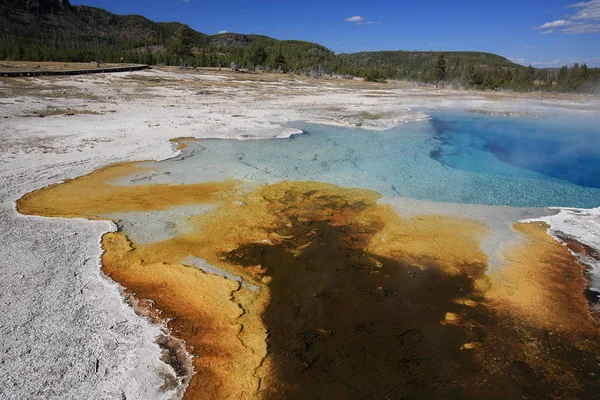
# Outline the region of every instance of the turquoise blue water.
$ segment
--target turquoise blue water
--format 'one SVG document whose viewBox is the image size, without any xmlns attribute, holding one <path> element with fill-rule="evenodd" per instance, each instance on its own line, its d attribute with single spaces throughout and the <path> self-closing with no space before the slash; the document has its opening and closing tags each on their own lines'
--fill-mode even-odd
<svg viewBox="0 0 600 400">
<path fill-rule="evenodd" d="M 492 117 L 475 115 L 468 113 L 445 112 L 433 114 L 432 123 L 440 143 L 431 156 L 446 165 L 466 171 L 480 172 L 521 177 L 538 177 L 528 171 L 538 172 L 546 179 L 564 180 L 580 186 L 600 188 L 600 120 L 580 115 L 572 114 L 568 116 L 545 118 Z"/>
<path fill-rule="evenodd" d="M 161 162 L 161 172 L 147 177 L 136 176 L 135 184 L 148 183 L 147 178 L 156 183 L 186 183 L 225 179 L 231 177 L 266 183 L 284 180 L 309 180 L 326 182 L 349 187 L 369 188 L 385 195 L 458 203 L 535 207 L 553 206 L 590 208 L 600 206 L 600 136 L 598 120 L 571 117 L 551 118 L 497 117 L 455 112 L 433 113 L 431 120 L 406 124 L 385 132 L 300 123 L 292 124 L 306 133 L 286 139 L 258 140 L 207 140 L 192 144 L 182 157 Z"/>
</svg>

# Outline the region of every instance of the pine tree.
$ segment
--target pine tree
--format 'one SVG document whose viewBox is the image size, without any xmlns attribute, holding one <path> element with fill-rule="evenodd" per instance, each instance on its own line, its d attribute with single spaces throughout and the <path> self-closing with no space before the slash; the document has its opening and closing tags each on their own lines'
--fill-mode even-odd
<svg viewBox="0 0 600 400">
<path fill-rule="evenodd" d="M 152 49 L 148 46 L 147 46 L 145 51 L 144 62 L 145 64 L 150 65 L 154 64 L 154 59 Z"/>
<path fill-rule="evenodd" d="M 567 78 L 569 73 L 569 70 L 567 66 L 562 66 L 560 69 L 559 73 L 558 78 L 559 83 L 563 83 Z"/>
<path fill-rule="evenodd" d="M 260 65 L 262 65 L 267 58 L 267 54 L 264 47 L 260 45 L 253 45 L 250 49 L 250 61 L 253 67 L 254 68 L 255 68 Z"/>
<path fill-rule="evenodd" d="M 446 80 L 446 68 L 447 66 L 446 59 L 443 53 L 440 53 L 437 58 L 434 71 L 434 80 L 438 82 L 442 82 Z"/>
<path fill-rule="evenodd" d="M 176 31 L 170 44 L 168 48 L 171 53 L 175 55 L 179 59 L 183 60 L 184 57 L 191 56 L 192 52 L 193 40 L 193 30 L 187 25 L 183 25 Z"/>
<path fill-rule="evenodd" d="M 285 58 L 280 48 L 275 58 L 275 64 L 278 70 L 280 70 L 280 71 L 284 69 L 285 62 Z"/>
<path fill-rule="evenodd" d="M 581 65 L 580 70 L 580 74 L 581 80 L 586 81 L 584 80 L 588 79 L 589 73 L 589 69 L 587 65 L 585 63 Z"/>
</svg>

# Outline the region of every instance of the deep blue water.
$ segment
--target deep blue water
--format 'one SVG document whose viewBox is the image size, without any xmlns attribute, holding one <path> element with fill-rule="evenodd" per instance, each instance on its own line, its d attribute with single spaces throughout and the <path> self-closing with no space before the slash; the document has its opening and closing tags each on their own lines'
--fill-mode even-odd
<svg viewBox="0 0 600 400">
<path fill-rule="evenodd" d="M 590 208 L 600 206 L 600 135 L 597 120 L 580 118 L 576 113 L 569 117 L 527 118 L 498 117 L 456 112 L 435 112 L 431 120 L 406 124 L 385 132 L 302 123 L 292 124 L 306 133 L 286 139 L 254 140 L 208 140 L 190 143 L 187 156 L 160 162 L 160 172 L 142 179 L 138 176 L 128 184 L 161 183 L 188 183 L 225 179 L 229 177 L 264 183 L 286 180 L 308 180 L 326 182 L 347 187 L 360 187 L 374 190 L 384 195 L 457 203 L 499 205 L 522 207 L 543 207 L 550 206 Z"/>
<path fill-rule="evenodd" d="M 585 187 L 600 188 L 600 119 L 573 115 L 569 116 L 540 118 L 526 117 L 500 117 L 484 116 L 468 113 L 445 112 L 433 114 L 431 122 L 440 143 L 432 153 L 432 157 L 449 166 L 466 171 L 526 177 L 534 176 L 527 171 L 536 172 L 544 176 L 539 179 L 553 179 L 566 181 Z"/>
</svg>

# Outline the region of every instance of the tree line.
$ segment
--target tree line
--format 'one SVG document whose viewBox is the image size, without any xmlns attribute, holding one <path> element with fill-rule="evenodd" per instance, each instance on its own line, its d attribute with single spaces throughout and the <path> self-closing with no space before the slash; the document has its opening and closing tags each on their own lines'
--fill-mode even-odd
<svg viewBox="0 0 600 400">
<path fill-rule="evenodd" d="M 0 34 L 0 59 L 9 60 L 74 62 L 116 62 L 139 63 L 154 65 L 184 65 L 190 67 L 214 67 L 252 69 L 262 69 L 318 76 L 326 74 L 348 77 L 362 77 L 369 81 L 380 82 L 390 79 L 401 79 L 443 85 L 451 85 L 486 90 L 510 89 L 521 91 L 533 90 L 548 91 L 572 91 L 595 92 L 600 85 L 600 69 L 577 64 L 553 69 L 541 69 L 516 65 L 501 57 L 485 53 L 453 52 L 446 53 L 392 52 L 358 53 L 347 55 L 337 55 L 325 47 L 314 43 L 298 41 L 278 41 L 267 37 L 253 36 L 251 41 L 242 45 L 218 45 L 224 41 L 206 39 L 186 25 L 181 25 L 169 36 L 152 37 L 141 40 L 126 40 L 109 36 L 65 34 L 44 30 L 24 36 L 5 31 Z"/>
<path fill-rule="evenodd" d="M 449 57 L 440 52 L 433 55 L 428 59 L 421 59 L 416 63 L 398 61 L 392 65 L 386 65 L 381 60 L 377 60 L 382 67 L 374 66 L 372 62 L 353 72 L 366 77 L 370 80 L 401 79 L 443 85 L 457 86 L 482 90 L 494 90 L 507 89 L 519 91 L 578 91 L 590 93 L 600 93 L 600 68 L 590 68 L 585 64 L 575 64 L 570 67 L 566 66 L 559 68 L 546 68 L 542 69 L 494 60 L 483 63 L 466 53 L 457 53 Z"/>
</svg>

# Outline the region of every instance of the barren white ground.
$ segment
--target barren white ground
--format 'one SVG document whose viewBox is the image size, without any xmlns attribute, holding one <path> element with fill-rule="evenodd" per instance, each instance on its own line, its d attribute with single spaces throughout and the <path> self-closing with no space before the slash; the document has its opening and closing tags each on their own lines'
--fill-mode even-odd
<svg viewBox="0 0 600 400">
<path fill-rule="evenodd" d="M 138 315 L 123 301 L 118 285 L 102 276 L 100 269 L 100 235 L 114 228 L 112 223 L 24 216 L 17 213 L 14 202 L 27 192 L 90 172 L 107 164 L 133 160 L 162 159 L 177 153 L 168 139 L 187 136 L 249 139 L 286 136 L 294 132 L 280 126 L 287 121 L 304 120 L 381 129 L 427 116 L 412 108 L 451 107 L 499 112 L 550 112 L 557 109 L 575 109 L 584 112 L 599 112 L 598 98 L 580 96 L 556 98 L 441 90 L 400 83 L 380 85 L 338 80 L 312 80 L 301 77 L 263 77 L 210 73 L 184 73 L 154 70 L 142 72 L 79 77 L 8 79 L 0 81 L 0 264 L 0 309 L 4 312 L 0 324 L 0 399 L 159 399 L 181 397 L 183 388 L 159 390 L 173 370 L 160 360 L 160 348 L 154 343 L 161 330 Z M 66 116 L 61 111 L 66 109 L 98 113 Z M 53 111 L 60 115 L 39 118 L 35 115 Z"/>
</svg>

